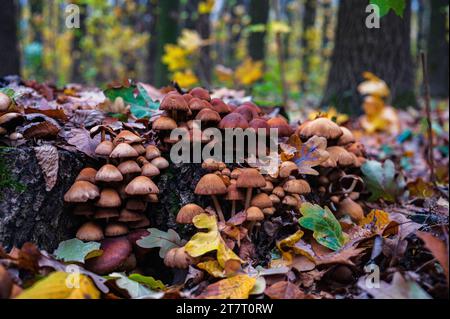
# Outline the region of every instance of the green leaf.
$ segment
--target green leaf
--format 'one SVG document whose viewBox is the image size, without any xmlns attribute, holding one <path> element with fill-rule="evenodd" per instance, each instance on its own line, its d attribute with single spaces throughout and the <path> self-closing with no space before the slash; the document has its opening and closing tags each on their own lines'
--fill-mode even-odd
<svg viewBox="0 0 450 319">
<path fill-rule="evenodd" d="M 122 289 L 126 290 L 132 299 L 160 299 L 164 296 L 164 292 L 156 291 L 148 288 L 136 281 L 129 279 L 125 274 L 121 273 L 111 273 L 108 278 L 114 278 L 117 286 Z"/>
<path fill-rule="evenodd" d="M 395 202 L 397 198 L 403 194 L 406 184 L 403 176 L 400 173 L 396 178 L 394 163 L 390 160 L 386 160 L 383 165 L 379 162 L 374 160 L 365 162 L 361 168 L 364 175 L 364 180 L 371 194 L 369 201 L 375 201 L 381 198 L 390 202 Z"/>
<path fill-rule="evenodd" d="M 157 290 L 155 289 L 163 290 L 166 288 L 162 281 L 154 279 L 153 277 L 149 276 L 144 276 L 140 274 L 134 273 L 136 274 L 131 274 L 127 277 L 130 279 L 146 286 L 151 289 Z"/>
<path fill-rule="evenodd" d="M 151 228 L 147 230 L 151 233 L 148 236 L 144 237 L 137 241 L 137 245 L 144 248 L 153 248 L 160 247 L 159 256 L 162 258 L 164 258 L 166 254 L 170 249 L 182 246 L 181 240 L 179 235 L 173 230 L 169 228 L 168 232 L 161 231 L 155 228 Z"/>
<path fill-rule="evenodd" d="M 56 258 L 63 261 L 68 262 L 78 262 L 83 263 L 86 259 L 94 257 L 101 255 L 102 251 L 100 249 L 100 243 L 96 242 L 84 242 L 76 238 L 72 238 L 74 239 L 67 240 L 60 243 L 57 249 L 53 253 Z"/>
<path fill-rule="evenodd" d="M 345 244 L 346 240 L 341 227 L 338 221 L 328 207 L 322 208 L 318 205 L 314 205 L 310 203 L 305 203 L 299 208 L 303 216 L 299 220 L 300 225 L 305 228 L 313 231 L 313 236 L 317 241 L 320 244 L 335 251 L 341 248 Z"/>
<path fill-rule="evenodd" d="M 403 17 L 403 15 L 406 5 L 406 1 L 404 0 L 370 0 L 370 4 L 375 5 L 379 7 L 379 16 L 382 17 L 389 13 L 390 10 L 392 9 L 398 17 Z"/>
<path fill-rule="evenodd" d="M 125 103 L 126 104 L 130 105 L 130 110 L 133 115 L 137 118 L 142 118 L 149 117 L 155 112 L 159 109 L 160 103 L 152 100 L 141 84 L 136 85 L 130 85 L 129 87 L 109 88 L 104 91 L 105 96 L 113 102 L 117 97 L 122 97 Z"/>
</svg>

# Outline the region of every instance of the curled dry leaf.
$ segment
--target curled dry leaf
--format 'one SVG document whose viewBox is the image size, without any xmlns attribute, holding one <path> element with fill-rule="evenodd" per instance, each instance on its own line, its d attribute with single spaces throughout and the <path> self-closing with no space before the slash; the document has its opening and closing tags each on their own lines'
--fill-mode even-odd
<svg viewBox="0 0 450 319">
<path fill-rule="evenodd" d="M 46 184 L 46 191 L 51 191 L 56 184 L 58 176 L 59 164 L 59 156 L 58 151 L 55 146 L 47 144 L 38 147 L 34 147 L 35 154 L 42 171 Z"/>
</svg>

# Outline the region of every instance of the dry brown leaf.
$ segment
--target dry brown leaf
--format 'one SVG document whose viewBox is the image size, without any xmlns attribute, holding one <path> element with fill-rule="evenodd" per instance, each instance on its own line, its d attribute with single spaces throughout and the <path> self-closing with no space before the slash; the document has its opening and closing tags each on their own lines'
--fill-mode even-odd
<svg viewBox="0 0 450 319">
<path fill-rule="evenodd" d="M 33 108 L 25 108 L 24 110 L 26 114 L 38 113 L 43 114 L 49 117 L 60 121 L 65 122 L 67 121 L 67 117 L 63 109 L 48 109 L 44 110 Z"/>
<path fill-rule="evenodd" d="M 27 139 L 35 138 L 38 139 L 52 139 L 56 138 L 60 130 L 61 129 L 54 124 L 53 124 L 47 121 L 43 121 L 43 122 L 36 123 L 32 123 L 24 127 L 24 132 L 23 136 Z"/>
<path fill-rule="evenodd" d="M 287 281 L 282 281 L 274 284 L 267 288 L 264 293 L 271 299 L 306 299 L 306 294 L 302 291 L 301 291 L 299 287 L 292 283 Z"/>
<path fill-rule="evenodd" d="M 59 164 L 59 155 L 56 147 L 52 145 L 46 144 L 38 147 L 34 147 L 35 154 L 42 171 L 46 184 L 46 191 L 51 191 L 56 184 L 58 176 Z"/>
<path fill-rule="evenodd" d="M 433 255 L 439 263 L 443 269 L 447 280 L 447 285 L 449 285 L 449 250 L 446 246 L 445 242 L 435 237 L 431 234 L 425 232 L 417 231 L 416 234 L 425 244 L 425 246 Z"/>
</svg>

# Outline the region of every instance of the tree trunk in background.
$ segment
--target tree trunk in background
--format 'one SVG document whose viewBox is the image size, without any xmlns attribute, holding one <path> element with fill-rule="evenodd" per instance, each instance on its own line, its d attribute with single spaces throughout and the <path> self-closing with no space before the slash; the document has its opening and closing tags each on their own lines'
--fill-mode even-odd
<svg viewBox="0 0 450 319">
<path fill-rule="evenodd" d="M 229 4 L 227 0 L 227 2 L 230 11 L 231 19 L 230 23 L 228 25 L 228 34 L 229 44 L 227 47 L 227 66 L 233 68 L 237 67 L 235 66 L 241 62 L 236 60 L 236 56 L 237 46 L 242 34 L 242 27 L 239 25 L 241 21 L 242 17 L 238 13 L 237 8 L 244 5 L 244 0 L 229 0 Z"/>
<path fill-rule="evenodd" d="M 265 26 L 267 25 L 268 18 L 269 14 L 269 0 L 250 0 L 249 10 L 249 14 L 251 19 L 251 24 L 254 25 L 261 24 Z M 249 37 L 248 42 L 248 52 L 250 57 L 255 61 L 263 61 L 265 56 L 265 43 L 266 31 L 261 32 L 252 32 Z"/>
<path fill-rule="evenodd" d="M 17 17 L 17 7 L 14 0 L 1 0 L 0 5 L 0 78 L 7 75 L 20 74 L 20 58 L 18 38 Z"/>
<path fill-rule="evenodd" d="M 428 1 L 424 0 L 418 0 L 417 19 L 418 28 L 417 32 L 416 45 L 416 53 L 418 53 L 425 50 L 429 24 L 429 6 Z"/>
<path fill-rule="evenodd" d="M 322 39 L 321 44 L 321 56 L 328 59 L 329 55 L 328 54 L 328 47 L 330 42 L 330 38 L 329 31 L 332 19 L 332 0 L 322 0 L 321 5 L 322 5 L 323 17 L 322 33 L 321 38 Z"/>
<path fill-rule="evenodd" d="M 361 74 L 365 71 L 370 71 L 386 81 L 391 90 L 393 105 L 400 107 L 415 105 L 414 88 L 414 69 L 411 54 L 410 34 L 411 2 L 407 0 L 403 18 L 398 16 L 392 11 L 380 19 L 380 28 L 367 29 L 365 22 L 368 15 L 365 11 L 369 1 L 353 0 L 340 1 L 338 19 L 332 63 L 322 104 L 335 106 L 341 111 L 353 114 L 360 113 L 360 105 L 361 99 L 357 91 L 357 85 L 363 80 Z"/>
<path fill-rule="evenodd" d="M 83 72 L 81 66 L 83 59 L 83 50 L 81 47 L 81 42 L 83 38 L 86 34 L 86 23 L 85 25 L 87 6 L 84 4 L 78 4 L 80 8 L 80 28 L 77 29 L 73 29 L 74 34 L 72 46 L 72 64 L 71 77 L 71 81 L 77 83 L 84 83 Z"/>
<path fill-rule="evenodd" d="M 302 75 L 300 81 L 300 88 L 302 92 L 306 92 L 308 90 L 308 86 L 310 70 L 310 56 L 315 53 L 311 50 L 308 38 L 309 33 L 308 31 L 313 29 L 315 24 L 317 7 L 317 0 L 306 0 L 304 6 L 304 10 L 302 28 L 301 45 Z"/>
<path fill-rule="evenodd" d="M 147 10 L 150 20 L 148 26 L 148 30 L 150 37 L 148 44 L 147 71 L 146 81 L 151 84 L 155 84 L 156 75 L 155 77 L 157 58 L 157 50 L 158 40 L 156 31 L 157 23 L 157 0 L 149 0 Z"/>
<path fill-rule="evenodd" d="M 156 62 L 155 71 L 155 86 L 164 86 L 169 84 L 168 70 L 166 65 L 162 63 L 161 59 L 164 54 L 164 46 L 169 43 L 176 43 L 178 35 L 178 33 L 179 0 L 160 0 L 157 4 L 158 14 L 156 30 L 156 39 L 157 43 L 155 64 Z"/>
<path fill-rule="evenodd" d="M 430 23 L 429 28 L 427 48 L 428 54 L 428 65 L 430 85 L 430 93 L 432 97 L 444 98 L 449 96 L 449 47 L 447 29 L 447 15 L 445 9 L 448 4 L 448 0 L 432 0 L 431 4 Z"/>
<path fill-rule="evenodd" d="M 210 87 L 212 83 L 212 73 L 213 65 L 211 57 L 211 45 L 206 45 L 201 47 L 200 52 L 200 58 L 198 67 L 200 80 L 202 86 Z M 202 14 L 198 16 L 197 27 L 197 31 L 200 35 L 202 39 L 206 40 L 210 38 L 211 34 L 210 18 L 210 14 Z"/>
</svg>

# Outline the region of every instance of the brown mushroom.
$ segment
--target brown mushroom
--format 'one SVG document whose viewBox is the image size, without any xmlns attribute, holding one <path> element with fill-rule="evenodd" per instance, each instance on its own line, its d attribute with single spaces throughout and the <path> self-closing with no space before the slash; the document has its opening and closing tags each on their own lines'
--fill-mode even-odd
<svg viewBox="0 0 450 319">
<path fill-rule="evenodd" d="M 172 117 L 176 122 L 177 120 L 177 113 L 180 112 L 190 112 L 190 110 L 188 104 L 181 94 L 180 94 L 176 92 L 171 92 L 165 96 L 161 102 L 160 109 L 166 111 L 171 112 Z"/>
<path fill-rule="evenodd" d="M 121 173 L 122 175 L 133 174 L 141 173 L 141 169 L 137 163 L 135 161 L 131 160 L 127 160 L 119 164 L 117 168 Z"/>
<path fill-rule="evenodd" d="M 274 188 L 272 192 L 274 194 L 280 198 L 282 198 L 286 195 L 285 194 L 283 187 L 279 186 L 278 186 Z"/>
<path fill-rule="evenodd" d="M 113 150 L 110 155 L 110 158 L 122 158 L 137 157 L 139 156 L 138 152 L 129 145 L 130 144 L 124 143 L 119 143 Z"/>
<path fill-rule="evenodd" d="M 293 179 L 295 180 L 290 180 L 284 183 L 283 188 L 283 190 L 289 193 L 300 194 L 306 194 L 311 192 L 311 189 L 309 184 L 305 180 L 297 179 Z"/>
<path fill-rule="evenodd" d="M 132 247 L 130 243 L 126 237 L 117 237 L 115 238 L 108 238 L 103 240 L 101 244 L 100 249 L 103 251 L 102 255 L 95 257 L 87 259 L 85 263 L 86 268 L 91 271 L 100 275 L 106 275 L 112 272 L 117 269 L 125 262 L 132 252 Z"/>
<path fill-rule="evenodd" d="M 108 208 L 112 208 L 119 207 L 121 204 L 121 199 L 117 191 L 111 188 L 103 188 L 100 193 L 100 197 L 96 203 L 95 205 L 99 207 Z"/>
<path fill-rule="evenodd" d="M 184 269 L 189 267 L 194 261 L 194 258 L 193 258 L 186 252 L 184 247 L 177 247 L 170 249 L 166 254 L 164 258 L 164 263 L 167 267 L 174 268 Z"/>
<path fill-rule="evenodd" d="M 97 170 L 93 168 L 89 167 L 82 169 L 76 178 L 76 181 L 87 181 L 93 184 L 95 184 L 95 177 L 97 173 Z"/>
<path fill-rule="evenodd" d="M 170 164 L 169 163 L 164 157 L 155 157 L 151 162 L 151 164 L 155 166 L 160 170 L 168 168 Z"/>
<path fill-rule="evenodd" d="M 126 143 L 128 144 L 139 143 L 143 141 L 143 139 L 132 132 L 128 130 L 123 130 L 115 137 L 114 142 L 114 144 L 117 145 L 120 143 Z"/>
<path fill-rule="evenodd" d="M 355 142 L 355 139 L 352 133 L 348 128 L 342 126 L 340 127 L 343 133 L 339 138 L 337 144 L 340 146 L 344 146 Z"/>
<path fill-rule="evenodd" d="M 114 144 L 110 141 L 109 140 L 105 140 L 98 144 L 95 150 L 95 154 L 101 156 L 109 157 L 114 148 Z"/>
<path fill-rule="evenodd" d="M 220 121 L 220 122 L 218 127 L 221 129 L 234 128 L 232 129 L 236 128 L 247 129 L 249 126 L 248 122 L 241 114 L 237 113 L 231 113 L 227 115 Z"/>
<path fill-rule="evenodd" d="M 71 203 L 82 203 L 94 199 L 99 196 L 100 192 L 97 186 L 89 182 L 85 181 L 76 181 L 69 189 L 64 196 L 64 201 Z"/>
<path fill-rule="evenodd" d="M 191 203 L 182 207 L 178 213 L 176 218 L 176 222 L 182 224 L 191 224 L 194 217 L 200 214 L 204 213 L 204 209 L 198 205 L 196 204 Z"/>
<path fill-rule="evenodd" d="M 156 194 L 160 193 L 158 188 L 151 179 L 145 176 L 139 176 L 135 178 L 126 186 L 125 191 L 126 194 L 131 196 L 138 195 Z"/>
<path fill-rule="evenodd" d="M 352 220 L 358 223 L 360 221 L 364 218 L 364 212 L 361 206 L 350 198 L 346 197 L 340 202 L 338 212 L 342 215 L 346 215 L 350 216 Z"/>
<path fill-rule="evenodd" d="M 232 216 L 234 216 L 236 212 L 236 201 L 241 201 L 244 199 L 244 195 L 242 193 L 237 187 L 236 182 L 232 183 L 230 183 L 230 184 L 227 188 L 227 194 L 225 197 L 226 200 L 231 201 L 232 205 L 231 217 Z"/>
<path fill-rule="evenodd" d="M 298 167 L 294 162 L 290 161 L 284 161 L 280 166 L 279 173 L 279 177 L 284 178 L 286 178 L 290 176 L 298 173 Z"/>
<path fill-rule="evenodd" d="M 102 229 L 100 226 L 93 222 L 87 222 L 81 226 L 78 230 L 76 234 L 76 238 L 83 241 L 98 241 L 103 239 L 104 237 Z"/>
<path fill-rule="evenodd" d="M 151 177 L 156 176 L 160 174 L 160 170 L 154 165 L 150 163 L 146 163 L 142 166 L 142 170 L 141 175 L 144 176 Z"/>
<path fill-rule="evenodd" d="M 294 132 L 293 128 L 289 125 L 285 119 L 281 117 L 275 117 L 268 120 L 267 123 L 271 129 L 277 129 L 279 138 L 280 137 L 287 137 L 291 136 Z"/>
<path fill-rule="evenodd" d="M 328 139 L 336 139 L 343 135 L 343 131 L 342 131 L 341 127 L 329 119 L 322 117 L 305 123 L 299 128 L 299 132 L 300 136 L 304 138 L 308 138 L 314 136 L 314 135 Z"/>
<path fill-rule="evenodd" d="M 108 221 L 109 219 L 118 217 L 119 216 L 119 212 L 117 208 L 98 208 L 95 213 L 94 215 L 94 219 L 104 219 Z"/>
<path fill-rule="evenodd" d="M 120 236 L 128 234 L 129 231 L 127 226 L 125 224 L 121 223 L 113 222 L 115 223 L 109 223 L 105 228 L 105 236 L 108 237 L 113 237 Z"/>
<path fill-rule="evenodd" d="M 152 128 L 155 130 L 164 131 L 170 131 L 178 127 L 175 121 L 175 120 L 167 116 L 161 116 L 155 120 L 152 124 Z"/>
<path fill-rule="evenodd" d="M 227 193 L 227 188 L 223 181 L 220 177 L 215 174 L 206 174 L 201 178 L 196 186 L 195 190 L 195 194 L 200 195 L 210 195 L 213 201 L 220 220 L 224 222 L 225 220 L 218 200 L 216 195 L 219 195 Z"/>
<path fill-rule="evenodd" d="M 265 193 L 260 193 L 258 194 L 252 198 L 250 205 L 253 206 L 255 206 L 261 209 L 271 207 L 273 206 L 273 204 L 269 196 Z"/>
<path fill-rule="evenodd" d="M 258 187 L 262 187 L 266 185 L 266 182 L 264 178 L 257 169 L 251 168 L 246 168 L 241 170 L 241 173 L 238 178 L 236 183 L 238 188 L 246 188 L 247 190 L 245 204 L 245 210 L 250 206 L 250 201 L 252 196 L 252 192 L 253 188 Z"/>
<path fill-rule="evenodd" d="M 157 147 L 158 146 L 153 145 L 149 145 L 146 147 L 146 151 L 145 158 L 149 161 L 153 160 L 153 159 L 161 156 L 161 152 L 160 151 Z"/>
<path fill-rule="evenodd" d="M 121 173 L 114 165 L 110 164 L 106 164 L 100 168 L 96 174 L 95 179 L 96 182 L 103 182 L 107 183 L 114 182 L 119 182 L 123 180 L 123 177 Z"/>
</svg>

